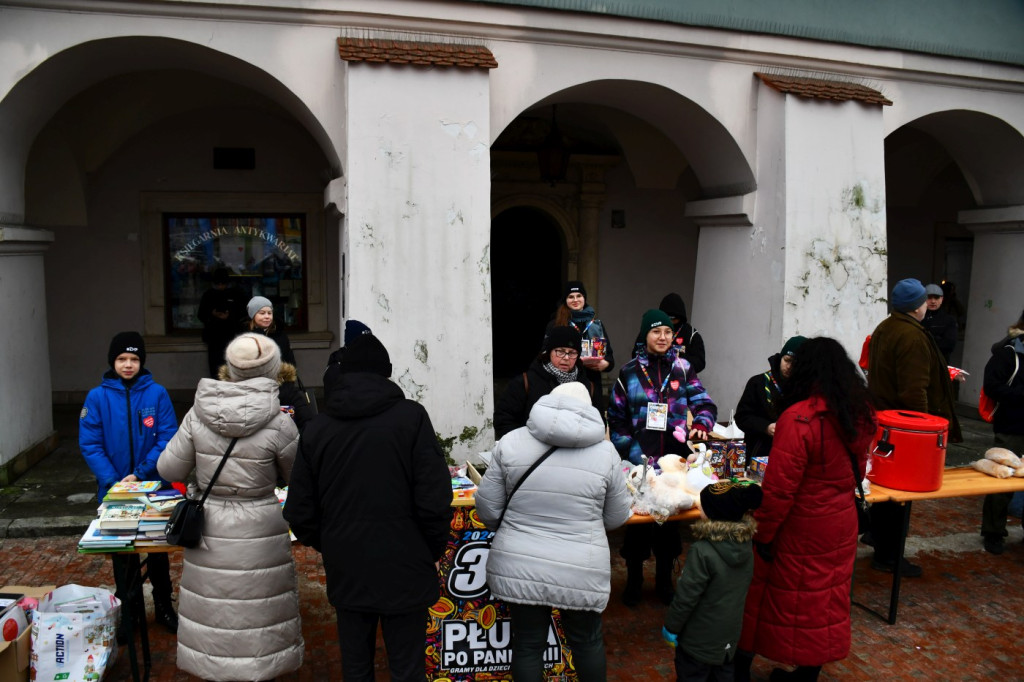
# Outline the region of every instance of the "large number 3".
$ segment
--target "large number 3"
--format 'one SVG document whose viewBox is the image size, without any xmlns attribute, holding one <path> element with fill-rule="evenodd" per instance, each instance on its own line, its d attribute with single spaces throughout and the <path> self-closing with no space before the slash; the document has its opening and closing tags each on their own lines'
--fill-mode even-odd
<svg viewBox="0 0 1024 682">
<path fill-rule="evenodd" d="M 483 542 L 470 542 L 459 548 L 453 560 L 452 567 L 448 575 L 448 591 L 454 597 L 460 599 L 473 599 L 484 596 L 489 591 L 486 581 L 486 564 L 489 551 L 489 543 Z"/>
</svg>

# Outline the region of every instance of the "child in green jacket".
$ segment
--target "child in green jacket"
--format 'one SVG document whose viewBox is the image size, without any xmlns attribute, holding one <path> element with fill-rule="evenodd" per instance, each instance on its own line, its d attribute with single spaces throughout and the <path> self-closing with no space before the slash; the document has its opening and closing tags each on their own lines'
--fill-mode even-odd
<svg viewBox="0 0 1024 682">
<path fill-rule="evenodd" d="M 758 485 L 724 481 L 720 481 L 704 488 L 700 495 L 701 520 L 693 525 L 693 534 L 696 540 L 690 547 L 662 632 L 667 642 L 675 648 L 675 665 L 678 682 L 703 680 L 732 681 L 734 656 L 741 631 L 745 600 L 753 573 L 753 555 L 752 540 L 756 525 L 749 512 L 760 506 L 763 492 Z"/>
</svg>

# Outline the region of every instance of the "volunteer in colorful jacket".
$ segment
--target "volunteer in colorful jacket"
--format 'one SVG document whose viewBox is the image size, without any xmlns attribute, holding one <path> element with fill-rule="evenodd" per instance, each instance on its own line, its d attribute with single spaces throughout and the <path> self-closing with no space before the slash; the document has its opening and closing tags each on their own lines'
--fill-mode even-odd
<svg viewBox="0 0 1024 682">
<path fill-rule="evenodd" d="M 80 450 L 98 482 L 98 500 L 102 500 L 111 486 L 120 481 L 160 480 L 156 468 L 158 457 L 177 429 L 177 419 L 167 390 L 155 382 L 149 370 L 145 369 L 146 351 L 142 336 L 136 331 L 118 333 L 111 341 L 107 359 L 111 369 L 104 374 L 102 384 L 90 391 L 80 414 Z M 173 633 L 177 631 L 178 620 L 172 605 L 172 587 L 167 553 L 149 554 L 148 575 L 153 587 L 155 621 Z"/>
<path fill-rule="evenodd" d="M 643 315 L 641 329 L 646 346 L 623 368 L 613 388 L 608 413 L 611 440 L 622 458 L 634 464 L 641 464 L 641 455 L 646 455 L 654 464 L 664 454 L 689 455 L 688 447 L 672 435 L 678 426 L 692 440 L 706 440 L 716 421 L 717 408 L 687 361 L 673 352 L 674 332 L 671 319 L 664 311 L 651 309 Z M 643 563 L 653 551 L 656 559 L 656 592 L 663 602 L 670 603 L 674 593 L 672 576 L 673 562 L 682 550 L 677 521 L 663 524 L 638 524 L 627 527 L 624 543 L 620 553 L 627 562 L 628 576 L 623 601 L 632 607 L 640 602 L 643 577 Z M 692 426 L 686 432 L 688 412 L 693 414 Z"/>
</svg>

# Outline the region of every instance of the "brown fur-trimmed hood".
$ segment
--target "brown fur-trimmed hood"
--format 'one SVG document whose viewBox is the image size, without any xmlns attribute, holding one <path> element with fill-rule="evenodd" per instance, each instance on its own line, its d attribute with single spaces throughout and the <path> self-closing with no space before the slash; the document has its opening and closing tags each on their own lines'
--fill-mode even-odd
<svg viewBox="0 0 1024 682">
<path fill-rule="evenodd" d="M 738 542 L 752 541 L 757 525 L 752 515 L 747 513 L 740 521 L 736 522 L 706 519 L 702 519 L 694 523 L 692 527 L 692 533 L 697 540 L 707 540 L 713 542 L 731 541 Z"/>
<path fill-rule="evenodd" d="M 280 368 L 276 380 L 279 385 L 285 383 L 297 381 L 297 371 L 294 365 L 281 361 Z M 227 365 L 225 364 L 218 369 L 217 380 L 231 382 L 232 380 L 228 373 Z"/>
</svg>

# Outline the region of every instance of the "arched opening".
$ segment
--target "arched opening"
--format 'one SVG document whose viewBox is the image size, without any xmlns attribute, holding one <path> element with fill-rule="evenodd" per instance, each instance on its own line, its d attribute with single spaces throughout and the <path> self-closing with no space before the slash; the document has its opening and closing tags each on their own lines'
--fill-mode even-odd
<svg viewBox="0 0 1024 682">
<path fill-rule="evenodd" d="M 524 371 L 540 349 L 546 325 L 552 314 L 565 269 L 565 249 L 558 224 L 550 215 L 537 207 L 519 206 L 503 211 L 491 222 L 492 336 L 496 383 Z"/>
<path fill-rule="evenodd" d="M 127 328 L 144 332 L 150 350 L 148 364 L 163 385 L 189 395 L 199 377 L 209 374 L 203 362 L 205 348 L 195 324 L 198 302 L 218 265 L 229 265 L 228 250 L 245 266 L 231 269 L 243 292 L 269 296 L 308 370 L 312 386 L 332 338 L 337 336 L 337 294 L 325 284 L 337 280 L 337 233 L 327 228 L 323 207 L 324 185 L 340 173 L 339 157 L 309 109 L 279 81 L 249 63 L 203 46 L 161 38 L 127 38 L 88 42 L 53 56 L 24 78 L 0 106 L 0 120 L 19 124 L 3 134 L 21 139 L 16 130 L 29 132 L 23 153 L 25 223 L 51 230 L 56 238 L 44 257 L 52 389 L 57 402 L 77 400 L 96 380 L 98 367 L 82 358 L 100 358 L 111 333 Z M 180 260 L 173 259 L 183 245 L 169 233 L 172 214 L 183 224 L 195 217 L 197 234 L 216 234 L 217 248 L 206 241 Z M 97 319 L 94 306 L 67 306 L 67 299 L 108 300 L 114 294 L 119 304 L 103 306 Z M 213 230 L 198 222 L 213 216 L 235 223 Z M 28 120 L 22 113 L 35 103 L 37 118 Z M 86 339 L 75 336 L 74 329 L 95 329 Z M 80 78 L 69 90 L 68 73 Z M 91 65 L 85 78 L 81 64 Z"/>
<path fill-rule="evenodd" d="M 909 276 L 945 285 L 946 295 L 942 306 L 958 319 L 960 340 L 949 360 L 953 365 L 962 367 L 973 363 L 966 357 L 968 321 L 972 316 L 971 307 L 975 234 L 961 219 L 963 213 L 994 206 L 1012 206 L 1024 203 L 1024 138 L 1006 123 L 990 115 L 968 111 L 956 110 L 933 113 L 910 122 L 891 133 L 885 140 L 886 192 L 890 283 Z M 975 369 L 983 367 L 987 354 L 973 361 Z M 987 291 L 985 298 L 993 298 L 997 292 Z"/>
<path fill-rule="evenodd" d="M 678 292 L 693 312 L 700 228 L 687 214 L 688 203 L 702 200 L 740 197 L 756 189 L 752 169 L 731 133 L 705 109 L 679 92 L 654 83 L 610 79 L 585 82 L 548 94 L 524 109 L 503 128 L 491 147 L 492 204 L 499 214 L 503 208 L 526 205 L 544 208 L 556 221 L 565 240 L 565 264 L 560 280 L 549 285 L 538 282 L 536 292 L 544 323 L 550 317 L 565 279 L 582 280 L 588 292 L 588 300 L 606 328 L 616 365 L 602 375 L 604 392 L 628 358 L 641 314 L 671 292 Z M 501 365 L 508 351 L 501 350 L 509 326 L 497 304 L 493 318 L 496 376 L 524 370 Z M 504 249 L 517 249 L 525 239 L 511 222 L 511 235 L 493 235 L 491 261 L 498 264 Z M 547 278 L 547 273 L 528 260 L 519 265 Z M 496 270 L 492 275 L 496 300 L 503 296 Z M 553 174 L 551 160 L 565 159 L 561 174 Z M 519 362 L 529 361 L 530 354 L 524 353 Z"/>
</svg>

